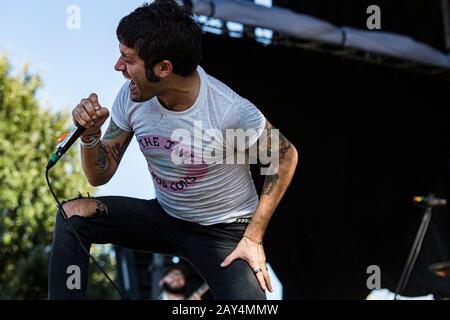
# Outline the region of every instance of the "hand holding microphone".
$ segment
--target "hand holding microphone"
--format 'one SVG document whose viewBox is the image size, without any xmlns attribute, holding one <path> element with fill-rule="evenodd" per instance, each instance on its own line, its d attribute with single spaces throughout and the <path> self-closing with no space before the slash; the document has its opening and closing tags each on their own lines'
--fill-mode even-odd
<svg viewBox="0 0 450 320">
<path fill-rule="evenodd" d="M 53 154 L 47 164 L 47 170 L 50 170 L 62 156 L 81 135 L 82 138 L 87 138 L 91 136 L 96 136 L 100 135 L 100 128 L 109 116 L 109 112 L 108 109 L 104 108 L 99 104 L 97 95 L 93 93 L 86 99 L 82 99 L 80 103 L 73 109 L 72 114 L 73 121 L 76 127 L 72 130 L 58 146 L 56 151 Z"/>
<path fill-rule="evenodd" d="M 108 109 L 103 107 L 99 104 L 97 95 L 95 93 L 91 93 L 88 98 L 82 99 L 78 105 L 74 108 L 72 112 L 72 116 L 74 124 L 78 124 L 85 128 L 85 131 L 81 134 L 82 138 L 98 134 L 101 127 L 107 119 L 109 115 Z"/>
</svg>

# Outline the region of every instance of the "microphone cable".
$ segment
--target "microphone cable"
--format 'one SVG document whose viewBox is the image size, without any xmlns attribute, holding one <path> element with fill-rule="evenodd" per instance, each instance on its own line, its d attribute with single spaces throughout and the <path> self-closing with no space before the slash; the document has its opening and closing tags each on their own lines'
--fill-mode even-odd
<svg viewBox="0 0 450 320">
<path fill-rule="evenodd" d="M 72 225 L 68 220 L 67 214 L 64 209 L 53 190 L 51 183 L 49 179 L 49 172 L 50 168 L 48 166 L 45 173 L 47 184 L 50 191 L 53 197 L 57 204 L 59 210 L 63 216 L 64 221 L 64 225 L 67 231 L 67 226 L 70 226 L 71 230 L 75 236 L 83 250 L 89 257 L 93 261 L 96 266 L 103 274 L 110 283 L 115 289 L 123 301 L 124 300 L 128 300 L 127 296 L 122 292 L 118 286 L 109 276 L 103 268 L 84 246 L 76 231 Z"/>
</svg>

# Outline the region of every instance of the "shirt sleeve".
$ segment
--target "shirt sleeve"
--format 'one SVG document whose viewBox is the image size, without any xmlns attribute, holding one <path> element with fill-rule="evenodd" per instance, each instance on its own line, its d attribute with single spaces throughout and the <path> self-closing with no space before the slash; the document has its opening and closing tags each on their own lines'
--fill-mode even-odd
<svg viewBox="0 0 450 320">
<path fill-rule="evenodd" d="M 265 128 L 266 123 L 266 119 L 259 109 L 252 103 L 249 100 L 239 97 L 230 108 L 224 117 L 223 128 L 226 139 L 227 147 L 233 146 L 240 151 L 242 151 L 249 148 L 256 143 Z M 231 135 L 226 131 L 230 129 L 239 130 L 236 132 L 244 132 L 245 136 L 245 146 L 234 146 L 234 139 L 230 139 Z"/>
<path fill-rule="evenodd" d="M 123 130 L 128 132 L 132 132 L 131 124 L 129 116 L 127 113 L 127 108 L 129 101 L 129 85 L 130 81 L 126 81 L 125 83 L 119 91 L 115 99 L 112 107 L 111 116 L 112 119 L 117 126 Z"/>
</svg>

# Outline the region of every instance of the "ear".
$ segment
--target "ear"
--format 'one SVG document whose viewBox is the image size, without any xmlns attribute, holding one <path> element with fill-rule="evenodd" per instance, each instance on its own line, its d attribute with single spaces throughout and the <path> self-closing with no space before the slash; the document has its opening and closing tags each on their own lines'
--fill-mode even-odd
<svg viewBox="0 0 450 320">
<path fill-rule="evenodd" d="M 156 76 L 161 79 L 167 78 L 173 71 L 173 66 L 170 60 L 163 60 L 155 65 L 154 68 Z"/>
</svg>

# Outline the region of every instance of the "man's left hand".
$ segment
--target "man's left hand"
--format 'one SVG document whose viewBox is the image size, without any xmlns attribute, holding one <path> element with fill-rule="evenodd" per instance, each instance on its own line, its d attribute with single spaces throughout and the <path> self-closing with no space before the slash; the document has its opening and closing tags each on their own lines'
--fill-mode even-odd
<svg viewBox="0 0 450 320">
<path fill-rule="evenodd" d="M 245 260 L 250 266 L 254 273 L 259 267 L 261 271 L 255 273 L 261 287 L 265 291 L 268 289 L 271 293 L 273 291 L 269 275 L 267 270 L 265 253 L 262 245 L 255 243 L 248 239 L 243 237 L 233 252 L 225 258 L 225 260 L 221 263 L 221 267 L 226 267 L 231 264 L 234 260 L 239 259 Z"/>
</svg>

